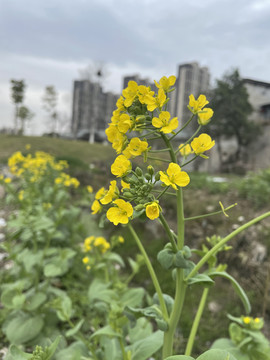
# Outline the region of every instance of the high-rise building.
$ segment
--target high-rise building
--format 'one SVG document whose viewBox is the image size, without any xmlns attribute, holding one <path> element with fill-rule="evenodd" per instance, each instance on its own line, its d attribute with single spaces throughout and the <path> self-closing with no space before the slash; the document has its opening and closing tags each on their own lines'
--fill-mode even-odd
<svg viewBox="0 0 270 360">
<path fill-rule="evenodd" d="M 131 81 L 135 81 L 138 85 L 151 86 L 152 86 L 152 84 L 148 78 L 141 78 L 138 74 L 134 74 L 136 75 L 126 76 L 124 77 L 123 82 L 123 89 L 124 89 L 128 86 L 128 82 Z"/>
<path fill-rule="evenodd" d="M 89 141 L 94 142 L 96 137 L 105 139 L 105 134 L 104 132 L 108 125 L 113 111 L 116 107 L 116 102 L 119 96 L 109 92 L 103 92 L 101 85 L 98 83 L 93 83 L 88 80 L 74 80 L 73 99 L 72 122 L 71 126 L 74 137 L 88 136 L 89 133 Z"/>
<path fill-rule="evenodd" d="M 184 124 L 190 117 L 190 112 L 187 107 L 189 100 L 189 95 L 192 94 L 197 98 L 201 93 L 206 94 L 209 90 L 209 86 L 210 76 L 209 71 L 207 67 L 199 67 L 198 62 L 193 62 L 179 65 L 178 70 L 178 74 L 175 86 L 176 89 L 174 93 L 172 93 L 171 98 L 170 110 L 173 116 L 179 117 L 178 118 L 180 126 Z"/>
</svg>

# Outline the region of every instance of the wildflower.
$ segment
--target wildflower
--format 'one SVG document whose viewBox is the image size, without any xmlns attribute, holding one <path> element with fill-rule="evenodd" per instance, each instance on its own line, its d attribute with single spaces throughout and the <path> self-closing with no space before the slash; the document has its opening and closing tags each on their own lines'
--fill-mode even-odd
<svg viewBox="0 0 270 360">
<path fill-rule="evenodd" d="M 99 202 L 98 200 L 94 200 L 94 201 L 91 207 L 92 213 L 92 214 L 96 214 L 100 212 L 102 210 L 102 206 Z"/>
<path fill-rule="evenodd" d="M 104 187 L 103 187 L 99 189 L 96 194 L 95 197 L 96 200 L 100 200 L 105 194 L 106 191 Z"/>
<path fill-rule="evenodd" d="M 119 120 L 117 126 L 117 127 L 120 132 L 120 133 L 124 134 L 131 128 L 132 124 L 132 122 L 129 115 L 127 114 L 122 114 L 121 116 L 120 114 Z"/>
<path fill-rule="evenodd" d="M 211 137 L 207 134 L 203 133 L 198 137 L 194 138 L 192 142 L 191 141 L 191 146 L 194 151 L 196 155 L 199 155 L 210 149 L 215 145 L 215 141 L 211 139 Z"/>
<path fill-rule="evenodd" d="M 192 93 L 189 97 L 189 105 L 188 107 L 193 114 L 195 114 L 199 112 L 203 107 L 209 103 L 207 100 L 205 95 L 200 95 L 196 101 L 193 94 Z"/>
<path fill-rule="evenodd" d="M 137 136 L 136 138 L 132 138 L 129 144 L 125 150 L 124 149 L 123 153 L 126 157 L 128 159 L 132 157 L 135 157 L 140 155 L 147 150 L 148 145 L 147 141 L 141 141 Z"/>
<path fill-rule="evenodd" d="M 91 251 L 92 247 L 91 245 L 95 239 L 95 237 L 93 236 L 89 236 L 91 237 L 87 237 L 84 241 L 84 251 L 86 252 Z"/>
<path fill-rule="evenodd" d="M 60 177 L 56 177 L 58 178 L 55 178 L 54 183 L 57 184 L 57 185 L 62 183 L 63 181 L 64 180 Z"/>
<path fill-rule="evenodd" d="M 110 243 L 106 241 L 107 240 L 103 237 L 97 237 L 94 242 L 94 246 L 99 248 L 102 253 L 105 253 L 110 247 Z"/>
<path fill-rule="evenodd" d="M 111 202 L 118 197 L 119 191 L 117 187 L 116 182 L 115 180 L 114 180 L 110 182 L 110 186 L 109 189 L 105 194 L 100 200 L 101 204 L 105 205 Z"/>
<path fill-rule="evenodd" d="M 89 271 L 91 268 L 91 266 L 89 265 L 86 266 L 87 271 Z"/>
<path fill-rule="evenodd" d="M 180 153 L 183 157 L 186 157 L 192 153 L 192 150 L 189 144 L 188 144 L 184 146 L 184 144 L 180 144 L 182 145 L 179 145 L 179 149 Z"/>
<path fill-rule="evenodd" d="M 119 223 L 123 224 L 127 224 L 129 220 L 133 213 L 133 209 L 131 204 L 121 199 L 118 199 L 114 201 L 115 207 L 110 207 L 106 214 L 106 215 L 109 221 L 113 222 L 114 225 L 118 225 Z"/>
<path fill-rule="evenodd" d="M 21 202 L 24 198 L 24 190 L 20 190 L 18 194 L 18 198 Z"/>
<path fill-rule="evenodd" d="M 70 179 L 70 184 L 74 186 L 76 189 L 80 184 L 80 183 L 77 179 L 73 177 L 73 178 Z"/>
<path fill-rule="evenodd" d="M 82 260 L 84 264 L 88 264 L 89 262 L 90 261 L 88 257 L 84 257 Z"/>
<path fill-rule="evenodd" d="M 159 172 L 160 176 L 160 180 L 167 186 L 171 186 L 175 189 L 177 189 L 177 185 L 183 187 L 188 185 L 190 181 L 189 175 L 186 172 L 182 171 L 179 165 L 175 163 L 170 163 L 166 172 L 166 173 L 161 171 Z"/>
<path fill-rule="evenodd" d="M 152 202 L 146 206 L 146 215 L 149 219 L 153 220 L 159 217 L 160 209 L 160 207 L 157 202 Z"/>
<path fill-rule="evenodd" d="M 128 83 L 128 87 L 123 90 L 122 93 L 123 97 L 125 98 L 124 102 L 124 106 L 126 107 L 130 107 L 132 104 L 137 95 L 138 88 L 138 84 L 134 81 L 129 81 Z"/>
<path fill-rule="evenodd" d="M 118 111 L 124 111 L 125 109 L 124 103 L 124 99 L 121 95 L 120 97 L 117 101 L 116 104 Z"/>
<path fill-rule="evenodd" d="M 8 177 L 4 179 L 4 182 L 7 184 L 11 183 L 11 178 Z"/>
<path fill-rule="evenodd" d="M 118 177 L 122 177 L 124 176 L 131 170 L 132 166 L 130 161 L 123 155 L 119 155 L 111 166 L 111 170 L 112 174 Z"/>
<path fill-rule="evenodd" d="M 157 83 L 154 79 L 155 84 L 157 88 L 162 89 L 166 92 L 168 91 L 170 87 L 174 85 L 176 80 L 176 77 L 172 75 L 171 77 L 170 75 L 168 79 L 166 76 L 163 76 L 159 81 L 159 83 Z"/>
<path fill-rule="evenodd" d="M 164 104 L 166 100 L 166 96 L 164 91 L 163 89 L 159 89 L 158 94 L 156 97 L 154 97 L 150 95 L 146 96 L 145 100 L 145 104 L 147 104 L 147 107 L 148 111 L 153 111 L 157 108 L 161 108 Z"/>
<path fill-rule="evenodd" d="M 130 184 L 128 183 L 127 183 L 121 179 L 121 184 L 122 188 L 121 191 L 123 191 L 123 189 L 129 189 L 130 188 Z"/>
<path fill-rule="evenodd" d="M 89 192 L 90 194 L 93 193 L 93 187 L 89 185 L 87 187 L 88 194 Z"/>
<path fill-rule="evenodd" d="M 251 318 L 249 317 L 243 317 L 243 322 L 246 324 L 250 324 L 251 320 Z"/>
<path fill-rule="evenodd" d="M 199 125 L 207 125 L 212 117 L 214 113 L 212 109 L 210 108 L 205 108 L 200 112 L 198 114 L 198 121 Z"/>
<path fill-rule="evenodd" d="M 178 121 L 177 117 L 170 119 L 170 113 L 167 111 L 163 111 L 159 114 L 159 118 L 155 117 L 152 120 L 152 125 L 157 128 L 160 128 L 160 132 L 161 131 L 166 134 L 169 133 L 170 133 L 178 127 Z"/>
<path fill-rule="evenodd" d="M 122 236 L 118 236 L 118 242 L 120 243 L 124 243 L 124 237 Z"/>
<path fill-rule="evenodd" d="M 145 104 L 146 98 L 148 96 L 152 97 L 154 95 L 154 91 L 153 90 L 152 92 L 150 87 L 143 86 L 145 85 L 140 85 L 138 88 L 138 94 L 139 100 L 141 104 Z"/>
</svg>

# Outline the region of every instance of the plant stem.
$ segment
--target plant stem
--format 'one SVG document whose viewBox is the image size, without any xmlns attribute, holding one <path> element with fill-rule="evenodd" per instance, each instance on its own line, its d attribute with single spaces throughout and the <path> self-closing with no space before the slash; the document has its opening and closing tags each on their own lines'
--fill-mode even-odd
<svg viewBox="0 0 270 360">
<path fill-rule="evenodd" d="M 127 356 L 123 342 L 123 339 L 121 338 L 119 338 L 119 342 L 123 358 L 123 360 L 128 360 L 127 357 Z"/>
<path fill-rule="evenodd" d="M 188 121 L 184 124 L 182 128 L 179 128 L 181 129 L 177 131 L 174 135 L 169 138 L 169 141 L 171 141 L 175 136 L 186 128 L 192 120 L 194 116 L 194 114 L 192 114 L 192 115 Z"/>
<path fill-rule="evenodd" d="M 156 199 L 158 200 L 163 194 L 165 194 L 169 187 L 168 185 L 161 193 L 160 192 Z"/>
<path fill-rule="evenodd" d="M 147 267 L 149 272 L 158 297 L 162 313 L 165 320 L 166 321 L 168 321 L 169 316 L 168 315 L 167 308 L 164 300 L 162 291 L 158 280 L 152 265 L 148 256 L 139 238 L 134 229 L 130 223 L 128 223 L 128 227 L 136 243 L 144 258 Z"/>
<path fill-rule="evenodd" d="M 199 155 L 194 156 L 193 158 L 186 162 L 182 164 L 181 163 L 181 167 L 182 167 L 190 163 L 195 160 L 198 156 Z"/>
<path fill-rule="evenodd" d="M 223 213 L 223 210 L 221 210 L 218 211 L 206 214 L 196 216 L 187 218 L 185 218 L 185 221 L 187 221 L 199 219 L 215 215 Z M 233 204 L 228 207 L 224 209 L 224 211 L 226 211 L 232 208 L 238 204 Z"/>
<path fill-rule="evenodd" d="M 148 156 L 147 158 L 153 160 L 155 160 L 165 162 L 169 162 L 170 164 L 170 160 L 160 158 Z"/>
<path fill-rule="evenodd" d="M 174 238 L 174 237 L 171 231 L 167 222 L 161 213 L 160 214 L 159 218 L 169 238 L 173 248 L 173 251 L 176 252 L 178 251 Z"/>
<path fill-rule="evenodd" d="M 209 290 L 209 288 L 204 288 L 203 292 L 198 309 L 191 329 L 186 348 L 185 355 L 190 356 L 192 351 L 195 338 L 199 325 L 201 318 L 206 302 Z"/>
<path fill-rule="evenodd" d="M 270 216 L 270 212 L 266 212 L 252 220 L 241 226 L 223 239 L 210 250 L 209 251 L 197 264 L 189 274 L 185 280 L 186 281 L 194 276 L 199 270 L 208 260 L 212 255 L 216 254 L 221 247 L 234 237 L 244 230 L 258 222 L 269 216 Z"/>
</svg>

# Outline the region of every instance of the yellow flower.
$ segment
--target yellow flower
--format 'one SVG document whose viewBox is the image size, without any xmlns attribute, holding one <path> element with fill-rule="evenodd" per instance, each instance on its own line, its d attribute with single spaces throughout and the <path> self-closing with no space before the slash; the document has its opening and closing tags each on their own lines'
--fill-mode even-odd
<svg viewBox="0 0 270 360">
<path fill-rule="evenodd" d="M 251 320 L 251 318 L 249 317 L 243 317 L 243 322 L 246 324 L 250 324 Z"/>
<path fill-rule="evenodd" d="M 4 182 L 7 184 L 11 183 L 11 178 L 8 177 L 4 179 Z"/>
<path fill-rule="evenodd" d="M 212 117 L 214 113 L 212 109 L 210 108 L 205 108 L 200 112 L 198 114 L 198 123 L 201 125 L 207 125 Z"/>
<path fill-rule="evenodd" d="M 124 99 L 121 95 L 120 98 L 117 100 L 116 105 L 118 110 L 120 111 L 124 111 L 125 109 L 124 103 Z"/>
<path fill-rule="evenodd" d="M 95 197 L 96 200 L 100 200 L 105 194 L 106 191 L 104 187 L 103 187 L 99 189 L 96 194 Z"/>
<path fill-rule="evenodd" d="M 170 163 L 166 172 L 167 173 L 160 171 L 160 179 L 164 184 L 168 186 L 172 186 L 175 189 L 177 189 L 177 186 L 183 187 L 188 185 L 190 181 L 189 175 L 186 172 L 182 171 L 179 165 L 175 163 Z"/>
<path fill-rule="evenodd" d="M 150 87 L 143 86 L 145 85 L 140 85 L 138 88 L 138 94 L 139 100 L 141 104 L 145 104 L 145 100 L 147 96 L 151 96 L 151 98 L 154 94 L 154 92 L 153 90 L 152 92 Z"/>
<path fill-rule="evenodd" d="M 159 114 L 159 118 L 155 117 L 152 120 L 152 125 L 157 128 L 160 128 L 160 132 L 161 131 L 166 134 L 169 133 L 170 133 L 178 127 L 178 121 L 177 117 L 170 119 L 170 113 L 167 111 L 163 111 Z"/>
<path fill-rule="evenodd" d="M 93 187 L 89 185 L 87 186 L 87 190 L 90 194 L 93 193 Z"/>
<path fill-rule="evenodd" d="M 57 177 L 57 179 L 56 177 L 54 181 L 55 183 L 56 184 L 61 184 L 63 182 L 63 178 L 59 177 Z"/>
<path fill-rule="evenodd" d="M 114 225 L 118 225 L 119 223 L 123 224 L 127 224 L 129 220 L 129 217 L 131 217 L 133 213 L 133 209 L 131 204 L 121 199 L 118 199 L 114 201 L 115 207 L 113 207 L 109 208 L 106 214 L 107 217 L 109 221 L 113 223 Z"/>
<path fill-rule="evenodd" d="M 149 219 L 153 220 L 159 217 L 160 208 L 157 202 L 153 202 L 151 203 L 146 206 L 146 215 Z"/>
<path fill-rule="evenodd" d="M 121 114 L 119 118 L 119 120 L 117 124 L 118 129 L 120 132 L 120 133 L 124 134 L 131 128 L 132 124 L 132 122 L 129 115 L 127 114 Z"/>
<path fill-rule="evenodd" d="M 80 182 L 75 178 L 71 178 L 70 180 L 70 184 L 74 186 L 76 189 L 80 184 Z"/>
<path fill-rule="evenodd" d="M 152 95 L 147 95 L 145 98 L 145 104 L 147 104 L 147 107 L 148 111 L 153 111 L 157 108 L 161 108 L 164 104 L 166 100 L 166 96 L 164 91 L 163 89 L 159 89 L 158 94 L 156 97 L 150 96 Z"/>
<path fill-rule="evenodd" d="M 119 191 L 117 187 L 117 184 L 115 180 L 114 180 L 110 182 L 110 186 L 108 191 L 106 192 L 105 193 L 104 197 L 100 199 L 101 204 L 105 205 L 111 202 L 118 197 L 119 193 Z"/>
<path fill-rule="evenodd" d="M 128 183 L 127 183 L 121 179 L 121 184 L 122 188 L 121 192 L 123 189 L 129 189 L 130 188 L 130 184 Z"/>
<path fill-rule="evenodd" d="M 98 200 L 94 200 L 94 201 L 91 207 L 92 213 L 92 214 L 96 214 L 100 212 L 102 209 L 102 207 Z"/>
<path fill-rule="evenodd" d="M 157 83 L 154 79 L 155 84 L 157 88 L 162 89 L 166 92 L 168 91 L 170 87 L 174 85 L 176 80 L 176 77 L 172 75 L 171 77 L 170 75 L 168 79 L 166 76 L 163 76 L 159 81 L 159 83 Z"/>
<path fill-rule="evenodd" d="M 111 124 L 110 125 L 105 131 L 106 134 L 109 142 L 113 143 L 112 144 L 113 150 L 114 148 L 116 152 L 119 153 L 122 151 L 124 144 L 126 140 L 126 136 L 119 131 L 117 127 L 117 125 Z"/>
<path fill-rule="evenodd" d="M 88 257 L 84 257 L 82 260 L 84 264 L 88 264 L 89 262 L 90 261 Z"/>
<path fill-rule="evenodd" d="M 189 97 L 189 107 L 190 111 L 194 114 L 198 113 L 203 107 L 209 103 L 207 100 L 205 95 L 200 95 L 196 101 L 193 94 L 192 93 Z"/>
<path fill-rule="evenodd" d="M 129 144 L 125 150 L 124 149 L 123 153 L 126 157 L 128 159 L 132 157 L 135 157 L 140 155 L 147 150 L 148 145 L 147 141 L 141 141 L 137 136 L 136 138 L 132 138 Z"/>
<path fill-rule="evenodd" d="M 24 198 L 24 190 L 21 190 L 18 194 L 18 198 L 21 202 Z"/>
<path fill-rule="evenodd" d="M 91 266 L 89 265 L 86 266 L 87 271 L 89 271 L 91 268 Z"/>
<path fill-rule="evenodd" d="M 111 166 L 111 170 L 112 174 L 118 177 L 122 177 L 124 176 L 131 170 L 132 166 L 130 161 L 123 155 L 119 155 Z"/>
<path fill-rule="evenodd" d="M 184 146 L 183 145 L 185 144 L 181 144 L 180 146 L 179 144 L 179 150 L 181 154 L 183 157 L 187 157 L 189 155 L 193 152 L 189 144 L 188 144 Z"/>
<path fill-rule="evenodd" d="M 91 250 L 92 248 L 91 244 L 92 244 L 95 239 L 95 237 L 93 236 L 89 236 L 91 237 L 87 237 L 84 241 L 84 251 L 86 252 Z"/>
<path fill-rule="evenodd" d="M 199 155 L 206 151 L 210 149 L 215 145 L 215 141 L 211 139 L 211 137 L 207 134 L 203 133 L 198 137 L 193 139 L 192 143 L 191 141 L 191 146 L 194 151 L 196 155 Z"/>
<path fill-rule="evenodd" d="M 122 236 L 118 236 L 118 242 L 120 243 L 124 243 L 124 237 Z"/>
<path fill-rule="evenodd" d="M 25 147 L 26 150 L 30 150 L 31 149 L 31 145 L 30 144 L 26 144 Z"/>
<path fill-rule="evenodd" d="M 134 100 L 137 95 L 138 88 L 138 84 L 134 81 L 129 81 L 128 83 L 128 87 L 126 88 L 122 91 L 122 95 L 123 95 L 125 99 L 124 102 L 124 106 L 126 107 L 130 107 L 132 104 Z"/>
<path fill-rule="evenodd" d="M 94 242 L 94 246 L 99 248 L 102 253 L 105 253 L 110 247 L 110 243 L 106 241 L 107 240 L 103 237 L 97 237 Z"/>
</svg>

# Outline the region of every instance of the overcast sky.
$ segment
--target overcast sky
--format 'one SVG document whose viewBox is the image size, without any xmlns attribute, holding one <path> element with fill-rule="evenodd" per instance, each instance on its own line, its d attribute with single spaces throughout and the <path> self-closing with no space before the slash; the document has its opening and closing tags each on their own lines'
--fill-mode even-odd
<svg viewBox="0 0 270 360">
<path fill-rule="evenodd" d="M 195 61 L 201 65 L 209 67 L 212 82 L 233 67 L 239 68 L 241 76 L 270 83 L 270 0 L 133 0 L 0 0 L 0 127 L 13 125 L 13 108 L 10 98 L 10 79 L 24 79 L 27 85 L 25 103 L 36 115 L 27 133 L 38 134 L 46 128 L 46 114 L 42 109 L 41 99 L 45 86 L 53 84 L 59 93 L 59 109 L 64 119 L 70 119 L 71 114 L 72 84 L 73 80 L 79 78 L 79 70 L 84 68 L 89 64 L 103 63 L 106 76 L 104 80 L 104 88 L 119 94 L 122 89 L 122 76 L 138 73 L 151 79 L 158 79 L 164 75 L 176 74 L 178 64 Z"/>
</svg>

